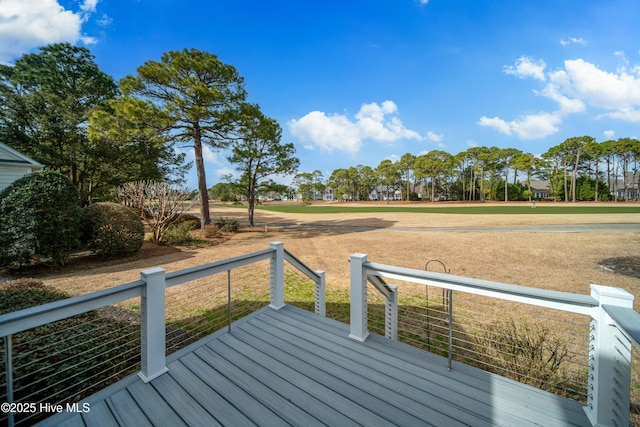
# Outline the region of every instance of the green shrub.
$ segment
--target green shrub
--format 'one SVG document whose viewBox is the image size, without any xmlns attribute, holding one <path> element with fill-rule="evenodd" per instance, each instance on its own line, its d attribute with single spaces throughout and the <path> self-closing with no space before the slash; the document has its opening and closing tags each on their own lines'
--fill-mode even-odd
<svg viewBox="0 0 640 427">
<path fill-rule="evenodd" d="M 22 267 L 30 264 L 34 255 L 50 259 L 55 264 L 64 264 L 74 249 L 78 247 L 81 228 L 82 214 L 77 189 L 67 177 L 59 173 L 51 171 L 42 171 L 24 176 L 13 183 L 0 194 L 0 263 L 0 267 Z"/>
<path fill-rule="evenodd" d="M 188 221 L 183 222 L 177 222 L 169 226 L 165 232 L 163 238 L 162 243 L 168 245 L 182 245 L 194 241 L 194 239 L 189 233 L 193 228 L 193 224 Z"/>
<path fill-rule="evenodd" d="M 233 218 L 227 217 L 223 217 L 218 219 L 215 221 L 216 226 L 222 231 L 229 232 L 237 232 L 239 228 L 239 224 L 237 220 Z"/>
<path fill-rule="evenodd" d="M 67 294 L 54 288 L 47 287 L 39 280 L 29 278 L 27 279 L 18 279 L 11 281 L 5 282 L 0 285 L 0 314 L 4 314 L 15 311 L 63 299 L 68 298 Z"/>
<path fill-rule="evenodd" d="M 199 217 L 195 215 L 191 214 L 181 214 L 174 222 L 174 224 L 181 223 L 187 223 L 190 229 L 191 230 L 195 230 L 201 228 L 201 221 Z"/>
<path fill-rule="evenodd" d="M 84 214 L 84 220 L 85 236 L 88 248 L 100 256 L 114 256 L 135 253 L 141 248 L 144 240 L 144 226 L 140 217 L 131 209 L 120 204 L 108 202 L 99 202 L 86 207 Z"/>
</svg>

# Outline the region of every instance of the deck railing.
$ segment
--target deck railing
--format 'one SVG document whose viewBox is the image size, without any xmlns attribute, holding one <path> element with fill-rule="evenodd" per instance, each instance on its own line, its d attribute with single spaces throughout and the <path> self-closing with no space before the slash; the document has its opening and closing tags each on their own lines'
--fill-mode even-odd
<svg viewBox="0 0 640 427">
<path fill-rule="evenodd" d="M 443 330 L 440 334 L 440 340 L 451 363 L 454 353 L 464 348 L 461 338 L 454 328 L 461 325 L 463 315 L 456 308 L 459 301 L 466 298 L 490 298 L 483 311 L 492 311 L 494 303 L 505 318 L 506 314 L 502 301 L 536 308 L 527 315 L 530 321 L 538 317 L 538 311 L 552 309 L 563 318 L 576 315 L 585 319 L 578 328 L 585 329 L 578 339 L 582 343 L 576 348 L 584 354 L 575 356 L 584 360 L 584 368 L 578 367 L 576 371 L 584 370 L 586 374 L 584 387 L 584 408 L 593 425 L 629 425 L 632 362 L 631 357 L 632 345 L 638 347 L 640 340 L 640 315 L 633 310 L 633 295 L 621 289 L 591 284 L 591 295 L 583 295 L 518 286 L 445 274 L 405 268 L 369 262 L 365 254 L 355 254 L 350 257 L 351 283 L 351 310 L 350 337 L 359 341 L 366 341 L 371 325 L 369 310 L 374 308 L 369 301 L 368 282 L 382 296 L 384 307 L 384 335 L 391 339 L 401 339 L 414 345 L 419 340 L 423 345 L 425 340 L 406 339 L 409 334 L 401 329 L 409 322 L 415 327 L 415 312 L 410 314 L 411 322 L 402 318 L 407 299 L 412 302 L 414 290 L 403 289 L 417 286 L 423 288 L 434 287 L 443 289 L 442 314 L 439 325 Z M 456 359 L 467 363 L 474 360 L 475 356 L 469 348 Z M 565 321 L 561 328 L 565 332 L 574 332 L 571 322 Z M 479 312 L 470 317 L 483 317 L 485 313 Z M 478 340 L 471 339 L 476 345 Z"/>
<path fill-rule="evenodd" d="M 0 335 L 4 341 L 2 370 L 5 381 L 0 381 L 0 401 L 9 404 L 0 414 L 0 425 L 29 424 L 42 417 L 63 410 L 83 410 L 74 406 L 78 400 L 135 371 L 146 382 L 166 372 L 166 358 L 168 354 L 224 326 L 230 327 L 233 320 L 267 304 L 277 309 L 284 305 L 286 286 L 301 282 L 314 287 L 314 311 L 323 316 L 325 311 L 324 273 L 313 271 L 285 250 L 281 242 L 273 242 L 269 249 L 238 257 L 166 274 L 162 268 L 152 268 L 141 272 L 140 280 L 89 294 L 70 298 L 6 314 L 0 316 Z M 104 346 L 105 350 L 118 355 L 98 361 L 84 349 L 77 350 L 68 338 L 82 322 L 93 322 L 86 328 L 93 332 L 104 319 L 99 315 L 87 316 L 107 307 L 111 317 L 126 314 L 123 329 L 115 332 L 111 323 L 97 336 L 79 338 L 89 346 Z M 75 316 L 84 316 L 67 328 L 50 333 L 40 330 Z M 42 383 L 46 393 L 25 391 L 24 384 L 28 383 L 31 389 L 34 382 Z M 46 345 L 60 340 L 57 348 L 69 344 L 61 351 L 48 351 Z M 185 306 L 187 301 L 202 302 L 201 307 Z M 212 320 L 214 315 L 226 311 L 222 321 Z M 67 381 L 80 386 L 72 390 L 66 387 Z M 36 339 L 27 336 L 39 327 Z M 82 382 L 75 377 L 82 370 Z M 261 289 L 260 279 L 267 288 Z M 114 333 L 120 338 L 113 342 Z M 113 364 L 123 365 L 114 370 Z M 232 292 L 232 281 L 237 284 Z M 194 312 L 202 314 L 194 317 Z"/>
</svg>

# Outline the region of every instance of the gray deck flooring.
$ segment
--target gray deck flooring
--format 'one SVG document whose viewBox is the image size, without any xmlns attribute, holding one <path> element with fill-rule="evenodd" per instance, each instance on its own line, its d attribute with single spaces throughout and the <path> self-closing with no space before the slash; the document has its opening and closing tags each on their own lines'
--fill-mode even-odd
<svg viewBox="0 0 640 427">
<path fill-rule="evenodd" d="M 41 425 L 86 426 L 201 426 L 287 425 L 302 426 L 326 425 L 335 426 L 363 425 L 368 426 L 402 425 L 472 426 L 590 426 L 581 404 L 480 370 L 454 363 L 453 370 L 448 372 L 445 359 L 373 334 L 363 343 L 348 339 L 348 326 L 290 306 L 277 311 L 265 308 L 233 324 L 231 333 L 221 331 L 169 357 L 169 372 L 145 384 L 136 375 L 124 380 L 90 397 L 91 411 L 83 414 L 59 414 L 44 421 Z"/>
</svg>

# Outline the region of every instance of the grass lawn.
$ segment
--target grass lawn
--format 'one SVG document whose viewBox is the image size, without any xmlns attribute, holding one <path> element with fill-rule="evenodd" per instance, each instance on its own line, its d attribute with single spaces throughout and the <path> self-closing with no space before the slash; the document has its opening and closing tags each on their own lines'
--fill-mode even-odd
<svg viewBox="0 0 640 427">
<path fill-rule="evenodd" d="M 542 215 L 559 214 L 623 214 L 640 213 L 640 205 L 627 206 L 609 205 L 598 206 L 588 205 L 569 205 L 563 204 L 544 205 L 538 204 L 534 210 L 529 204 L 518 206 L 511 205 L 503 206 L 496 205 L 482 206 L 445 206 L 433 207 L 410 205 L 353 206 L 329 205 L 295 205 L 267 205 L 257 206 L 257 209 L 274 212 L 301 214 L 328 214 L 361 213 L 407 212 L 415 213 L 450 214 L 488 215 L 499 215 L 538 214 Z"/>
</svg>

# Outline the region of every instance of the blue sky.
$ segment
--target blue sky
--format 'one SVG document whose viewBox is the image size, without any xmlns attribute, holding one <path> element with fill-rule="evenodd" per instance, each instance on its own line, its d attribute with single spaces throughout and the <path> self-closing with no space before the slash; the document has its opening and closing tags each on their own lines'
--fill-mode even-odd
<svg viewBox="0 0 640 427">
<path fill-rule="evenodd" d="M 221 61 L 235 66 L 245 80 L 250 102 L 258 103 L 265 114 L 278 120 L 283 130 L 283 142 L 295 143 L 302 173 L 320 170 L 327 179 L 334 169 L 360 165 L 375 167 L 384 159 L 397 159 L 407 152 L 417 155 L 437 148 L 455 154 L 475 145 L 514 147 L 537 155 L 573 136 L 589 135 L 601 140 L 640 136 L 640 3 L 636 0 L 495 0 L 327 0 L 323 1 L 167 0 L 0 0 L 0 62 L 11 63 L 22 54 L 48 43 L 66 41 L 90 48 L 101 70 L 118 80 L 149 60 L 159 60 L 164 51 L 194 48 L 214 53 Z M 206 153 L 207 185 L 218 183 L 220 175 L 232 171 L 223 153 Z M 188 186 L 195 187 L 195 172 L 190 173 Z"/>
</svg>

